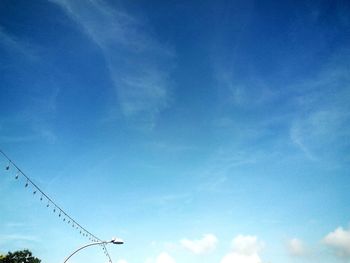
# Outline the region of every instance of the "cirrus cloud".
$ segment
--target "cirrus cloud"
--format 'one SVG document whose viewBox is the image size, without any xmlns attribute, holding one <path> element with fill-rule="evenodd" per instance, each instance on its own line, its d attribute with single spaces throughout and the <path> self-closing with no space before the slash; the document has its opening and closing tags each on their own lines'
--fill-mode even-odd
<svg viewBox="0 0 350 263">
<path fill-rule="evenodd" d="M 54 3 L 62 8 L 65 12 L 79 27 L 89 38 L 94 43 L 99 47 L 105 59 L 106 66 L 109 71 L 110 77 L 116 92 L 118 103 L 117 109 L 120 109 L 124 117 L 136 121 L 140 124 L 152 127 L 158 114 L 167 107 L 171 100 L 169 73 L 168 69 L 172 68 L 174 52 L 168 47 L 159 42 L 153 35 L 151 30 L 144 21 L 140 21 L 135 17 L 111 5 L 107 2 L 94 0 L 88 1 L 56 0 L 50 0 Z M 116 110 L 114 108 L 111 111 L 114 115 Z M 105 119 L 116 119 L 113 116 Z"/>
</svg>

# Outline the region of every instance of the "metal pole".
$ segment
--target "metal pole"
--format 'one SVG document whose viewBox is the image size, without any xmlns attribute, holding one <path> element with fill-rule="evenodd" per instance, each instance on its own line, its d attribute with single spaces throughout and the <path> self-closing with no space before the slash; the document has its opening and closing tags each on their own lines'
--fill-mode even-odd
<svg viewBox="0 0 350 263">
<path fill-rule="evenodd" d="M 99 242 L 96 242 L 90 243 L 81 247 L 80 247 L 67 257 L 64 262 L 65 263 L 75 254 L 81 250 L 87 247 L 95 245 L 100 245 L 110 243 L 112 243 L 112 241 L 103 241 Z"/>
</svg>

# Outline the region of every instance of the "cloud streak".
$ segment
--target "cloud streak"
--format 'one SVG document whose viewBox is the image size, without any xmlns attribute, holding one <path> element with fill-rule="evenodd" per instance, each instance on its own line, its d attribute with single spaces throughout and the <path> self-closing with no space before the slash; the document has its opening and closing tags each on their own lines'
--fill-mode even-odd
<svg viewBox="0 0 350 263">
<path fill-rule="evenodd" d="M 42 48 L 34 42 L 27 39 L 23 39 L 12 33 L 8 33 L 5 29 L 0 26 L 0 49 L 5 49 L 5 57 L 0 69 L 4 76 L 11 75 L 15 75 L 16 83 L 4 86 L 3 92 L 8 94 L 8 101 L 10 102 L 7 106 L 7 110 L 0 113 L 0 129 L 1 131 L 0 142 L 5 143 L 27 142 L 44 139 L 47 143 L 53 143 L 57 140 L 55 132 L 50 127 L 50 122 L 56 111 L 57 98 L 60 92 L 60 87 L 53 78 L 49 63 L 39 56 L 39 52 Z M 43 79 L 40 75 L 33 76 L 38 72 L 42 70 L 47 73 Z M 16 114 L 11 110 L 16 106 Z M 24 102 L 19 98 L 26 98 Z M 21 92 L 21 96 L 17 95 Z M 35 69 L 33 73 L 32 69 Z"/>
<path fill-rule="evenodd" d="M 31 60 L 35 60 L 38 58 L 34 55 L 33 51 L 33 47 L 29 47 L 29 45 L 24 43 L 24 42 L 17 39 L 13 36 L 7 33 L 5 29 L 0 26 L 0 48 L 1 46 L 11 52 L 13 52 L 27 59 Z"/>
<path fill-rule="evenodd" d="M 38 237 L 34 236 L 18 234 L 11 234 L 9 235 L 1 235 L 0 238 L 3 242 L 14 241 L 25 241 L 36 242 L 40 241 Z"/>
<path fill-rule="evenodd" d="M 312 161 L 324 160 L 343 146 L 350 133 L 349 120 L 349 100 L 350 96 L 349 77 L 349 60 L 350 54 L 348 50 L 337 50 L 316 68 L 314 74 L 303 75 L 298 78 L 290 79 L 287 83 L 277 77 L 272 81 L 267 77 L 256 74 L 248 74 L 250 78 L 246 78 L 244 74 L 239 74 L 240 66 L 222 61 L 214 63 L 213 76 L 216 80 L 218 93 L 220 98 L 220 115 L 217 119 L 216 126 L 225 131 L 229 129 L 235 136 L 236 140 L 244 142 L 254 140 L 265 141 L 269 140 L 269 146 L 278 145 L 282 140 L 286 143 L 292 145 L 299 150 L 300 155 Z M 327 149 L 334 149 L 332 153 Z"/>
<path fill-rule="evenodd" d="M 87 1 L 51 0 L 55 3 L 62 7 L 66 12 L 81 28 L 86 34 L 101 50 L 104 56 L 113 83 L 116 91 L 120 108 L 124 117 L 142 123 L 150 128 L 154 125 L 157 115 L 170 104 L 170 88 L 168 71 L 162 69 L 171 67 L 171 59 L 173 55 L 170 49 L 162 45 L 149 33 L 149 29 L 135 18 L 126 13 L 116 9 L 104 2 L 95 0 Z"/>
<path fill-rule="evenodd" d="M 294 238 L 290 240 L 289 240 L 287 244 L 287 248 L 289 255 L 293 256 L 294 257 L 300 257 L 305 255 L 306 253 L 306 249 L 304 244 L 300 239 Z"/>
</svg>

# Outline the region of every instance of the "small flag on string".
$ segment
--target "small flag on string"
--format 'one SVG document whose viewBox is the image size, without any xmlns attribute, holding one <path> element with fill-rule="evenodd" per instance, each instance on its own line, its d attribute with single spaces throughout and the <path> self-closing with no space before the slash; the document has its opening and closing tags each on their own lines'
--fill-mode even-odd
<svg viewBox="0 0 350 263">
<path fill-rule="evenodd" d="M 79 223 L 74 220 L 67 214 L 53 201 L 24 173 L 18 168 L 16 164 L 9 159 L 4 152 L 3 153 L 0 148 L 0 158 L 2 155 L 5 159 L 4 163 L 1 161 L 1 166 L 5 168 L 6 171 L 13 170 L 13 174 L 11 171 L 11 177 L 14 175 L 15 180 L 23 178 L 24 183 L 24 187 L 29 189 L 33 196 L 38 193 L 38 199 L 40 196 L 40 201 L 46 204 L 47 208 L 51 206 L 50 211 L 53 211 L 53 213 L 57 213 L 60 218 L 62 214 L 63 221 L 68 223 L 72 225 L 72 227 L 76 229 L 83 237 L 86 237 L 89 241 L 94 242 L 102 247 L 105 253 L 109 260 L 108 262 L 113 263 L 104 244 L 101 240 L 93 235 L 88 231 L 85 228 L 81 227 Z"/>
</svg>

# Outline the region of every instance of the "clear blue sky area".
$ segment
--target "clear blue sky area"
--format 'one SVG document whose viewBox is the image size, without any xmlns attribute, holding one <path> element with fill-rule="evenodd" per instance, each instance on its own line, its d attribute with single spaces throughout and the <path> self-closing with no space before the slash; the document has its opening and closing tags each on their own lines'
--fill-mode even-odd
<svg viewBox="0 0 350 263">
<path fill-rule="evenodd" d="M 100 238 L 108 240 L 115 236 L 126 240 L 123 246 L 107 246 L 114 263 L 289 263 L 293 262 L 350 263 L 350 1 L 255 1 L 251 0 L 183 1 L 152 1 L 52 0 L 46 1 L 0 0 L 0 148 L 49 196 L 84 227 Z M 15 181 L 15 167 L 7 171 L 5 158 L 0 157 L 0 253 L 28 248 L 45 263 L 59 263 L 76 248 L 89 242 L 35 196 L 22 177 Z M 72 258 L 71 263 L 108 261 L 100 247 L 91 247 Z"/>
</svg>

